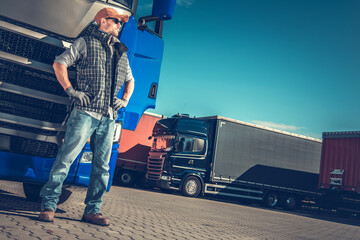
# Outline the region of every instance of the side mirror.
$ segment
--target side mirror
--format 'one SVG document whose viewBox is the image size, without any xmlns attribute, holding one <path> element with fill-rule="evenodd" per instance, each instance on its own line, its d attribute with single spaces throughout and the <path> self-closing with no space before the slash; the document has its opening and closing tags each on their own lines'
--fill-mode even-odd
<svg viewBox="0 0 360 240">
<path fill-rule="evenodd" d="M 176 2 L 176 0 L 154 0 L 153 5 L 152 15 L 139 18 L 139 29 L 143 30 L 147 27 L 146 24 L 148 22 L 157 21 L 170 20 L 173 16 L 175 8 Z"/>
<path fill-rule="evenodd" d="M 149 135 L 148 140 L 150 140 L 154 137 L 150 136 Z"/>
<path fill-rule="evenodd" d="M 160 18 L 158 19 L 160 20 L 170 20 L 173 16 L 175 8 L 176 2 L 176 0 L 154 0 L 153 5 L 152 16 Z"/>
</svg>

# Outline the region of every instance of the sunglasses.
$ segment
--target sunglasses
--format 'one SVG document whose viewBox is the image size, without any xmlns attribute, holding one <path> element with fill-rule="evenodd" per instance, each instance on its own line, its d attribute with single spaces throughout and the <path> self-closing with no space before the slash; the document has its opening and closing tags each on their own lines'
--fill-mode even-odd
<svg viewBox="0 0 360 240">
<path fill-rule="evenodd" d="M 115 24 L 120 24 L 118 23 L 122 24 L 122 23 L 119 19 L 115 18 L 114 18 L 109 17 L 105 19 L 112 19 L 113 20 Z"/>
</svg>

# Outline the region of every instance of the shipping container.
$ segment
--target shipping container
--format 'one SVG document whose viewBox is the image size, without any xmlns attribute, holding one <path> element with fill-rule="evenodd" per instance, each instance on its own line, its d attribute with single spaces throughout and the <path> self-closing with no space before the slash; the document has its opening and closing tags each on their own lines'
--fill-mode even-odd
<svg viewBox="0 0 360 240">
<path fill-rule="evenodd" d="M 325 189 L 335 189 L 360 193 L 360 131 L 358 132 L 327 132 L 323 133 L 323 140 L 321 162 L 320 170 L 319 187 Z"/>
<path fill-rule="evenodd" d="M 323 140 L 321 161 L 319 179 L 319 189 L 322 194 L 322 198 L 321 207 L 336 209 L 341 213 L 360 213 L 360 131 L 353 131 L 351 132 L 323 132 Z"/>
</svg>

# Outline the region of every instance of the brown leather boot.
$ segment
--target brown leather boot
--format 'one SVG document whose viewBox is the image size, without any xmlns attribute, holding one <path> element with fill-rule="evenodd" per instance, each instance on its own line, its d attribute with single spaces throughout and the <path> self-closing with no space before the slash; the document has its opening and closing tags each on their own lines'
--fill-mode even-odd
<svg viewBox="0 0 360 240">
<path fill-rule="evenodd" d="M 104 226 L 109 226 L 110 224 L 110 220 L 108 218 L 104 217 L 103 217 L 101 213 L 97 213 L 93 214 L 83 215 L 83 216 L 81 221 L 93 224 Z"/>
<path fill-rule="evenodd" d="M 38 218 L 40 221 L 49 222 L 53 222 L 54 220 L 54 211 L 49 209 L 46 209 L 42 211 L 41 212 L 38 217 Z"/>
</svg>

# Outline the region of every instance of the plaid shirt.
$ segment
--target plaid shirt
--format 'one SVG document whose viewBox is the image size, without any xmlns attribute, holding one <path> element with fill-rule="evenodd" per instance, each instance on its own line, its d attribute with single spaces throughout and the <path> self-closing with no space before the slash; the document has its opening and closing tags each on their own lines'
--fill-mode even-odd
<svg viewBox="0 0 360 240">
<path fill-rule="evenodd" d="M 113 47 L 108 45 L 108 42 L 111 36 L 110 34 L 97 29 L 91 35 L 79 39 L 66 51 L 54 60 L 60 63 L 69 66 L 76 62 L 77 70 L 77 90 L 90 92 L 94 97 L 89 105 L 83 108 L 77 100 L 75 103 L 75 107 L 88 112 L 94 112 L 100 114 L 106 115 L 113 106 L 113 101 L 124 82 L 134 80 L 132 76 L 126 52 L 122 53 L 121 58 L 116 59 L 116 70 L 114 71 L 113 57 L 116 57 L 116 51 L 113 55 Z M 113 119 L 117 119 L 117 114 L 114 110 L 109 112 L 113 112 Z M 115 38 L 115 43 L 119 41 Z"/>
</svg>

